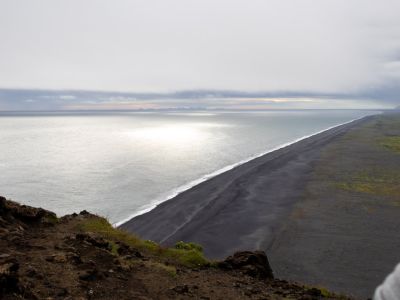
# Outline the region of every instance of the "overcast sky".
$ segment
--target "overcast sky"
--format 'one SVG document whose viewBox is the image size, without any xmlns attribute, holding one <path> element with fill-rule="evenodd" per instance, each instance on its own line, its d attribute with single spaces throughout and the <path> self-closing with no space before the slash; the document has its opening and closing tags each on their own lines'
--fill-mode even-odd
<svg viewBox="0 0 400 300">
<path fill-rule="evenodd" d="M 0 89 L 0 110 L 15 109 L 143 108 L 172 107 L 241 107 L 245 108 L 272 107 L 393 107 L 400 104 L 400 0 L 249 0 L 245 1 L 225 0 L 112 0 L 0 0 Z M 90 91 L 108 91 L 105 93 L 73 92 L 77 90 Z"/>
</svg>

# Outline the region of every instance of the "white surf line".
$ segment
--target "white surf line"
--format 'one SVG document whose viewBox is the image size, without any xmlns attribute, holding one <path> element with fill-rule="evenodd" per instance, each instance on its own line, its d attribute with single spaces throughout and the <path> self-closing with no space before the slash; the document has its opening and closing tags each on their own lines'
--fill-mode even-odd
<svg viewBox="0 0 400 300">
<path fill-rule="evenodd" d="M 274 148 L 256 155 L 250 156 L 250 157 L 238 162 L 217 170 L 211 173 L 207 174 L 200 178 L 187 183 L 175 189 L 165 198 L 153 201 L 147 205 L 142 206 L 139 210 L 128 217 L 120 221 L 112 224 L 115 228 L 125 223 L 133 218 L 146 213 L 152 210 L 162 203 L 169 200 L 201 183 L 221 174 L 246 163 L 254 159 L 258 158 L 262 156 L 286 147 L 296 143 L 300 141 L 314 136 L 343 125 L 349 124 L 355 121 L 359 120 L 368 116 L 375 115 L 376 113 L 372 114 L 363 116 L 362 117 L 350 120 L 350 121 L 335 125 L 314 133 L 307 135 L 286 143 L 280 145 Z"/>
</svg>

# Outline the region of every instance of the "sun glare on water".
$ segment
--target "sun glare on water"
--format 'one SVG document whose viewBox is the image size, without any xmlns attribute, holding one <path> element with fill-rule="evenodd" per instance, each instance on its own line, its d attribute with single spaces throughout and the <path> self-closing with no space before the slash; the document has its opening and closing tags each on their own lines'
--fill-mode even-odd
<svg viewBox="0 0 400 300">
<path fill-rule="evenodd" d="M 193 142 L 202 138 L 207 134 L 199 128 L 194 127 L 173 125 L 167 126 L 162 126 L 143 128 L 136 130 L 132 132 L 132 136 L 136 138 L 161 142 L 167 142 L 172 144 L 176 143 Z"/>
<path fill-rule="evenodd" d="M 187 122 L 183 123 L 177 123 L 165 125 L 145 126 L 134 129 L 125 133 L 128 138 L 129 143 L 137 148 L 140 147 L 144 147 L 150 149 L 163 149 L 165 155 L 168 153 L 174 156 L 178 155 L 182 155 L 188 151 L 195 151 L 197 152 L 212 145 L 219 136 L 218 132 L 220 127 L 225 127 L 230 126 L 227 124 L 204 122 L 191 123 Z"/>
</svg>

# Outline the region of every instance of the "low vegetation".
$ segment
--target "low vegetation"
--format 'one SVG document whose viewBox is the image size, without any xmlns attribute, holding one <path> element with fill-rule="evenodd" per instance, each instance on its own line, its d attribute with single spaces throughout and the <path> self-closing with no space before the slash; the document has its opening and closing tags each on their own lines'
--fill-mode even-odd
<svg viewBox="0 0 400 300">
<path fill-rule="evenodd" d="M 178 242 L 175 246 L 169 248 L 163 247 L 152 241 L 146 241 L 119 229 L 113 228 L 107 220 L 84 211 L 59 218 L 52 212 L 19 204 L 0 196 L 0 247 L 3 251 L 0 256 L 0 299 L 8 300 L 23 299 L 284 299 L 343 299 L 342 297 L 331 293 L 325 289 L 308 287 L 283 280 L 275 279 L 266 255 L 263 251 L 239 251 L 222 261 L 211 263 L 204 258 L 201 245 L 193 243 Z"/>
<path fill-rule="evenodd" d="M 381 145 L 390 150 L 395 152 L 400 153 L 400 136 L 391 136 L 393 137 L 388 137 L 384 138 L 381 142 Z"/>
<path fill-rule="evenodd" d="M 313 287 L 305 285 L 304 286 L 305 288 L 311 291 L 319 291 L 316 293 L 318 293 L 323 297 L 327 297 L 327 298 L 335 296 L 338 297 L 338 295 L 334 294 L 324 287 L 320 286 Z"/>
<path fill-rule="evenodd" d="M 344 190 L 348 191 L 371 194 L 373 195 L 394 196 L 400 196 L 400 173 L 393 171 L 387 171 L 385 172 L 381 170 L 377 171 L 376 170 L 372 173 L 364 171 L 353 175 L 348 178 L 346 182 L 341 182 L 337 184 L 338 187 Z"/>
<path fill-rule="evenodd" d="M 106 219 L 98 217 L 95 217 L 84 220 L 79 226 L 81 231 L 95 233 L 108 240 L 111 241 L 112 249 L 112 253 L 118 253 L 118 244 L 115 242 L 122 242 L 128 245 L 154 257 L 160 260 L 160 262 L 194 268 L 204 267 L 214 265 L 204 257 L 202 248 L 200 245 L 193 243 L 178 242 L 175 246 L 170 248 L 161 246 L 153 241 L 139 239 L 139 238 L 118 228 L 114 228 Z"/>
</svg>

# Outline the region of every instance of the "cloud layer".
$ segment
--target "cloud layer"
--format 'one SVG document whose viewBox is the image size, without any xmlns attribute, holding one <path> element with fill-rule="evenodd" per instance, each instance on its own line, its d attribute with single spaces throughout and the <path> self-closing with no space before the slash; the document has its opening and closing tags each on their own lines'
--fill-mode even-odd
<svg viewBox="0 0 400 300">
<path fill-rule="evenodd" d="M 0 5 L 0 88 L 124 91 L 140 94 L 161 94 L 171 96 L 176 91 L 224 91 L 224 95 L 241 91 L 262 97 L 268 95 L 345 95 L 341 98 L 361 99 L 364 104 L 373 100 L 384 107 L 397 104 L 400 79 L 400 0 L 327 0 L 323 1 L 299 0 L 210 1 L 178 0 L 163 1 L 151 0 L 88 0 L 84 1 L 74 0 L 1 0 Z M 27 97 L 26 108 L 38 104 L 38 100 Z M 56 98 L 53 105 L 69 100 Z"/>
<path fill-rule="evenodd" d="M 294 109 L 335 109 L 339 108 L 348 109 L 391 109 L 398 103 L 397 99 L 388 98 L 376 100 L 363 95 L 325 94 L 294 92 L 290 93 L 286 92 L 278 93 L 237 91 L 197 90 L 166 93 L 140 93 L 85 91 L 61 90 L 24 90 L 0 89 L 0 111 L 6 111 L 37 110 L 41 111 L 52 110 L 115 110 L 184 109 L 198 110 L 205 109 Z"/>
</svg>

